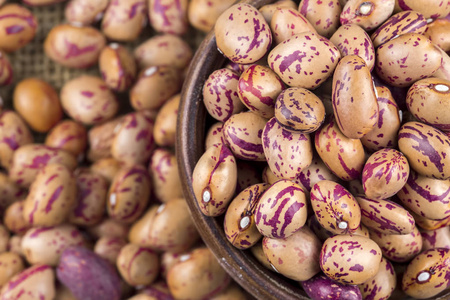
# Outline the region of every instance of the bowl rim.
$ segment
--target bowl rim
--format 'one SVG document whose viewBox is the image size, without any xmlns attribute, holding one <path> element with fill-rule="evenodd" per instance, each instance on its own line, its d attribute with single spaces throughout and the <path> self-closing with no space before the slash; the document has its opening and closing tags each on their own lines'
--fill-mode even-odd
<svg viewBox="0 0 450 300">
<path fill-rule="evenodd" d="M 257 299 L 291 299 L 308 300 L 300 286 L 296 286 L 281 276 L 266 269 L 249 253 L 240 250 L 231 245 L 227 240 L 222 227 L 216 218 L 206 216 L 202 214 L 196 201 L 192 186 L 192 173 L 196 163 L 204 151 L 203 139 L 205 132 L 206 109 L 202 103 L 202 97 L 203 83 L 213 71 L 223 66 L 225 58 L 217 49 L 215 36 L 213 29 L 206 37 L 198 49 L 191 62 L 182 91 L 180 104 L 178 112 L 176 152 L 183 191 L 195 224 L 203 240 L 217 258 L 220 264 L 235 281 Z M 239 2 L 249 4 L 257 8 L 275 1 L 273 0 L 246 0 Z"/>
</svg>

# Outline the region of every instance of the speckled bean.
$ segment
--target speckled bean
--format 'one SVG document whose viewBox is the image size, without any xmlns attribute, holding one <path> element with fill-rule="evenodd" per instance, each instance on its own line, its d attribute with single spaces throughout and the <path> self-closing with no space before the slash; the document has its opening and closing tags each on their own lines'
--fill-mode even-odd
<svg viewBox="0 0 450 300">
<path fill-rule="evenodd" d="M 124 239 L 119 237 L 105 236 L 99 238 L 96 242 L 94 246 L 93 251 L 100 257 L 104 259 L 113 265 L 115 265 L 120 252 L 123 247 L 127 245 L 127 241 Z"/>
<path fill-rule="evenodd" d="M 53 148 L 40 144 L 29 144 L 19 147 L 14 153 L 11 166 L 9 173 L 10 178 L 17 184 L 22 187 L 28 188 L 34 180 L 40 169 L 50 164 L 60 164 L 73 171 L 77 165 L 77 161 L 73 155 L 63 150 Z"/>
<path fill-rule="evenodd" d="M 149 200 L 151 191 L 149 174 L 145 168 L 139 165 L 130 166 L 122 168 L 115 176 L 108 191 L 107 199 L 107 210 L 110 217 L 120 222 L 128 224 L 133 222 L 138 219 L 143 212 Z"/>
<path fill-rule="evenodd" d="M 7 52 L 13 52 L 23 47 L 31 41 L 35 36 L 38 25 L 37 20 L 32 13 L 26 8 L 17 4 L 10 3 L 5 5 L 0 8 L 0 49 L 1 49 Z"/>
<path fill-rule="evenodd" d="M 103 16 L 103 12 L 107 7 L 110 1 L 111 0 L 72 0 L 68 2 L 65 8 L 65 17 L 68 22 L 77 24 L 78 23 L 84 25 L 89 25 L 93 23 Z"/>
<path fill-rule="evenodd" d="M 175 155 L 170 151 L 162 148 L 158 148 L 153 151 L 149 166 L 149 171 L 152 182 L 154 193 L 158 200 L 165 203 L 173 199 L 182 197 L 183 195 L 181 184 L 178 171 L 178 164 Z"/>
<path fill-rule="evenodd" d="M 447 1 L 443 1 L 435 0 L 423 2 L 424 1 L 410 0 L 397 0 L 399 8 L 404 11 L 408 11 L 413 10 L 419 12 L 424 15 L 425 18 L 430 18 L 435 19 L 445 17 L 450 14 L 450 3 Z"/>
<path fill-rule="evenodd" d="M 123 92 L 129 89 L 132 85 L 135 79 L 137 71 L 137 67 L 133 56 L 125 47 L 115 43 L 111 43 L 102 50 L 99 57 L 99 66 L 102 77 L 108 87 L 117 92 Z"/>
<path fill-rule="evenodd" d="M 18 254 L 11 252 L 5 252 L 0 254 L 0 288 L 5 284 L 14 276 L 19 273 L 25 268 L 22 259 Z"/>
<path fill-rule="evenodd" d="M 356 286 L 343 284 L 332 280 L 320 272 L 319 274 L 308 280 L 301 282 L 301 286 L 305 291 L 308 296 L 313 300 L 331 299 L 338 300 L 361 300 L 362 298 L 360 290 Z"/>
<path fill-rule="evenodd" d="M 255 245 L 261 239 L 261 235 L 256 227 L 255 220 L 255 212 L 261 196 L 270 186 L 267 184 L 255 184 L 245 189 L 235 197 L 229 206 L 225 215 L 224 224 L 224 230 L 227 240 L 235 247 L 239 249 L 247 249 Z"/>
<path fill-rule="evenodd" d="M 374 242 L 378 244 L 384 256 L 388 259 L 395 262 L 406 262 L 410 260 L 416 256 L 421 251 L 422 247 L 422 237 L 417 227 L 417 225 L 412 232 L 408 234 L 384 234 L 373 231 L 370 231 L 370 237 Z"/>
<path fill-rule="evenodd" d="M 66 24 L 54 26 L 48 34 L 44 43 L 44 49 L 47 56 L 58 63 L 71 68 L 79 68 L 83 69 L 92 66 L 97 63 L 101 51 L 106 44 L 106 40 L 102 33 L 93 27 L 78 27 Z"/>
<path fill-rule="evenodd" d="M 151 205 L 147 210 L 141 218 L 134 222 L 128 233 L 128 239 L 131 243 L 146 247 L 151 246 L 149 238 L 149 233 L 150 229 L 158 210 L 159 206 L 157 205 Z"/>
<path fill-rule="evenodd" d="M 332 0 L 328 1 L 302 1 L 300 4 L 298 9 L 301 14 L 306 17 L 315 29 L 319 35 L 330 38 L 340 25 L 340 16 L 342 9 L 341 5 L 339 0 Z"/>
<path fill-rule="evenodd" d="M 190 0 L 188 6 L 188 18 L 190 25 L 197 29 L 207 33 L 212 29 L 216 22 L 219 16 L 228 8 L 236 2 L 233 0 Z"/>
<path fill-rule="evenodd" d="M 121 168 L 124 164 L 120 162 L 113 158 L 102 158 L 104 159 L 100 159 L 92 164 L 90 168 L 93 173 L 101 175 L 102 177 L 106 179 L 109 184 L 113 179 L 116 174 Z"/>
<path fill-rule="evenodd" d="M 428 231 L 421 231 L 421 232 L 423 243 L 422 251 L 425 251 L 430 249 L 441 248 L 445 248 L 450 249 L 450 228 L 447 226 L 434 230 Z"/>
<path fill-rule="evenodd" d="M 155 142 L 158 146 L 164 147 L 174 147 L 175 145 L 176 136 L 177 118 L 181 95 L 177 94 L 169 99 L 164 104 L 158 112 L 158 114 L 156 117 L 153 130 L 153 134 Z"/>
<path fill-rule="evenodd" d="M 122 248 L 117 259 L 117 266 L 120 273 L 125 281 L 132 286 L 149 285 L 155 280 L 158 275 L 159 267 L 160 264 L 158 255 L 150 249 L 133 244 L 128 244 Z"/>
<path fill-rule="evenodd" d="M 342 133 L 337 125 L 336 121 L 332 119 L 318 130 L 315 135 L 315 147 L 322 160 L 333 173 L 341 179 L 347 181 L 360 178 L 361 176 L 365 161 L 364 149 L 360 140 L 358 139 L 349 139 Z"/>
<path fill-rule="evenodd" d="M 171 34 L 182 35 L 186 33 L 189 25 L 187 16 L 188 4 L 188 0 L 179 0 L 175 1 L 169 0 L 149 0 L 148 5 L 148 14 L 150 22 L 154 30 L 161 33 L 167 33 Z"/>
<path fill-rule="evenodd" d="M 11 205 L 15 202 L 25 197 L 26 193 L 7 176 L 8 175 L 0 171 L 0 215 L 2 215 L 5 210 Z"/>
<path fill-rule="evenodd" d="M 113 40 L 127 42 L 136 40 L 139 36 L 142 30 L 147 23 L 147 17 L 146 13 L 147 5 L 147 1 L 143 0 L 111 0 L 103 16 L 101 27 L 103 32 L 108 39 Z"/>
<path fill-rule="evenodd" d="M 305 189 L 308 193 L 316 183 L 323 180 L 327 180 L 337 182 L 340 180 L 334 175 L 317 155 L 314 155 L 311 163 L 309 167 L 303 170 L 297 174 L 295 180 L 294 180 L 297 184 L 301 184 Z"/>
<path fill-rule="evenodd" d="M 225 144 L 225 142 L 223 134 L 223 123 L 221 122 L 217 122 L 212 125 L 208 130 L 205 140 L 205 150 L 209 148 L 215 144 Z"/>
<path fill-rule="evenodd" d="M 305 226 L 300 229 L 288 238 L 280 239 L 275 239 L 264 237 L 263 242 L 263 251 L 269 262 L 274 270 L 291 279 L 298 281 L 302 281 L 310 279 L 320 271 L 318 263 L 321 245 L 321 242 L 309 228 Z"/>
<path fill-rule="evenodd" d="M 316 88 L 330 76 L 331 76 L 340 58 L 340 52 L 329 40 L 311 32 L 305 32 L 294 36 L 278 45 L 269 53 L 268 60 L 269 65 L 287 85 L 312 89 Z"/>
<path fill-rule="evenodd" d="M 4 214 L 3 219 L 3 223 L 6 228 L 13 233 L 23 235 L 27 230 L 31 228 L 31 226 L 28 222 L 23 213 L 24 200 L 19 200 L 9 205 Z"/>
<path fill-rule="evenodd" d="M 21 242 L 22 251 L 23 251 L 26 259 L 31 265 L 40 264 L 46 264 L 54 267 L 58 265 L 60 256 L 65 249 L 70 246 L 84 246 L 85 241 L 83 236 L 75 226 L 69 225 L 59 225 L 61 226 L 49 227 L 37 227 L 29 229 L 25 234 Z"/>
<path fill-rule="evenodd" d="M 318 33 L 314 27 L 307 18 L 295 9 L 291 8 L 282 8 L 278 7 L 274 12 L 272 16 L 271 22 L 269 24 L 272 31 L 274 43 L 276 45 L 284 41 L 297 34 L 305 32 L 309 32 Z"/>
<path fill-rule="evenodd" d="M 263 5 L 259 10 L 259 11 L 263 16 L 267 23 L 270 24 L 273 15 L 278 8 L 289 8 L 297 10 L 298 6 L 294 1 L 290 0 L 279 0 L 269 4 Z"/>
<path fill-rule="evenodd" d="M 378 271 L 375 276 L 366 282 L 358 286 L 364 299 L 379 300 L 385 300 L 389 299 L 397 284 L 397 279 L 395 271 L 393 265 L 386 258 L 382 257 L 380 266 Z"/>
<path fill-rule="evenodd" d="M 400 205 L 394 202 L 386 200 L 375 200 L 364 197 L 355 197 L 361 209 L 361 222 L 370 229 L 385 234 L 409 234 L 415 229 L 415 221 L 412 215 Z"/>
<path fill-rule="evenodd" d="M 256 62 L 265 55 L 270 48 L 272 41 L 272 35 L 269 26 L 261 13 L 249 4 L 240 3 L 232 6 L 224 12 L 217 20 L 215 27 L 215 34 L 218 49 L 229 59 L 236 63 L 247 64 Z"/>
<path fill-rule="evenodd" d="M 320 266 L 325 275 L 338 282 L 346 284 L 362 284 L 377 274 L 379 269 L 382 256 L 380 248 L 375 242 L 368 238 L 356 235 L 337 235 L 326 240 L 323 245 L 320 254 Z"/>
<path fill-rule="evenodd" d="M 342 10 L 340 17 L 340 21 L 342 25 L 351 24 L 356 24 L 360 26 L 367 31 L 369 31 L 376 28 L 390 17 L 394 9 L 395 4 L 395 0 L 380 0 L 376 1 L 354 0 L 349 0 L 345 5 Z"/>
<path fill-rule="evenodd" d="M 94 126 L 89 130 L 88 135 L 88 141 L 89 147 L 87 155 L 88 159 L 93 162 L 111 157 L 111 145 L 117 129 L 121 126 L 123 121 L 123 117 L 119 117 L 110 121 Z"/>
<path fill-rule="evenodd" d="M 82 156 L 86 147 L 87 143 L 87 133 L 86 128 L 82 125 L 74 121 L 70 120 L 64 120 L 59 123 L 55 125 L 52 129 L 47 135 L 45 141 L 45 145 L 55 148 L 60 149 L 67 151 L 71 153 L 76 157 Z"/>
</svg>

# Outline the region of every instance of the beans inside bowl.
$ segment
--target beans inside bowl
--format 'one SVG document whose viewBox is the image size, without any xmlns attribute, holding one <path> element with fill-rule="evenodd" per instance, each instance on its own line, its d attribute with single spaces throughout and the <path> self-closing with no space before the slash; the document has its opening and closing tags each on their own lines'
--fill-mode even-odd
<svg viewBox="0 0 450 300">
<path fill-rule="evenodd" d="M 450 282 L 449 254 L 450 186 L 450 142 L 446 119 L 450 87 L 447 49 L 431 33 L 450 11 L 449 4 L 412 10 L 405 2 L 397 6 L 395 1 L 302 1 L 299 5 L 290 1 L 245 1 L 234 5 L 223 13 L 195 56 L 183 89 L 178 121 L 177 148 L 183 186 L 194 219 L 202 237 L 234 279 L 259 299 L 425 299 L 446 299 Z"/>
</svg>

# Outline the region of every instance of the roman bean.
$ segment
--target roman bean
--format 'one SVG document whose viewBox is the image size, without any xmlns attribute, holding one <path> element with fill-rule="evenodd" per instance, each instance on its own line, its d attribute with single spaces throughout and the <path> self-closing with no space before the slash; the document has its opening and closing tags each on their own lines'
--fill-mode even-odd
<svg viewBox="0 0 450 300">
<path fill-rule="evenodd" d="M 9 206 L 26 196 L 26 193 L 7 176 L 8 175 L 0 171 L 0 196 L 1 194 L 0 201 L 0 215 L 2 215 Z"/>
<path fill-rule="evenodd" d="M 383 257 L 382 257 L 380 265 L 379 270 L 374 277 L 364 283 L 359 285 L 359 288 L 364 299 L 385 300 L 389 298 L 392 294 L 397 284 L 397 280 L 396 273 L 392 264 L 392 263 Z"/>
<path fill-rule="evenodd" d="M 160 264 L 158 255 L 150 249 L 133 244 L 128 244 L 121 249 L 117 259 L 117 265 L 119 272 L 127 283 L 133 286 L 145 285 L 149 285 L 157 278 Z"/>
<path fill-rule="evenodd" d="M 5 284 L 14 276 L 21 272 L 21 271 L 25 269 L 25 267 L 21 257 L 17 254 L 12 252 L 5 252 L 0 254 L 0 288 Z"/>
<path fill-rule="evenodd" d="M 110 1 L 111 0 L 70 0 L 65 8 L 65 16 L 66 20 L 70 23 L 81 24 L 85 26 L 90 25 L 95 22 L 101 18 Z"/>
<path fill-rule="evenodd" d="M 6 52 L 13 52 L 25 46 L 35 37 L 38 26 L 37 20 L 30 10 L 20 5 L 11 3 L 5 5 L 0 8 L 0 48 Z"/>
<path fill-rule="evenodd" d="M 165 147 L 175 147 L 177 118 L 181 95 L 177 94 L 166 101 L 158 112 L 154 123 L 153 134 L 155 142 L 158 146 Z"/>
<path fill-rule="evenodd" d="M 409 11 L 413 10 L 419 12 L 424 15 L 425 18 L 430 18 L 434 19 L 441 18 L 445 18 L 450 12 L 450 3 L 447 1 L 443 1 L 435 0 L 423 2 L 424 1 L 406 0 L 397 0 L 399 8 L 404 11 Z"/>
<path fill-rule="evenodd" d="M 259 11 L 263 16 L 267 23 L 270 24 L 273 15 L 278 8 L 289 8 L 297 10 L 298 6 L 294 1 L 290 0 L 279 0 L 269 4 L 263 5 L 259 10 Z"/>
<path fill-rule="evenodd" d="M 110 183 L 113 179 L 116 174 L 124 165 L 124 163 L 122 163 L 115 159 L 111 157 L 109 158 L 104 158 L 100 159 L 92 164 L 90 168 L 93 174 L 94 173 L 100 175 Z"/>
<path fill-rule="evenodd" d="M 123 238 L 107 236 L 99 238 L 96 242 L 94 246 L 93 251 L 100 257 L 104 259 L 113 265 L 116 265 L 117 260 L 121 249 L 127 245 L 127 241 Z"/>
<path fill-rule="evenodd" d="M 159 207 L 158 205 L 151 205 L 142 217 L 133 223 L 128 233 L 128 239 L 130 243 L 136 244 L 142 246 L 147 247 L 151 246 L 149 235 L 150 229 L 153 223 Z M 124 232 L 125 236 L 128 232 Z"/>
<path fill-rule="evenodd" d="M 361 300 L 362 298 L 360 290 L 356 286 L 343 284 L 332 280 L 328 277 L 321 273 L 308 280 L 300 282 L 302 287 L 310 298 L 314 300 L 326 299 L 345 300 Z"/>
<path fill-rule="evenodd" d="M 176 2 L 169 0 L 148 0 L 148 15 L 151 25 L 156 32 L 163 33 L 167 33 L 171 34 L 182 35 L 186 33 L 189 25 L 187 13 L 188 9 L 188 0 L 180 0 Z"/>
<path fill-rule="evenodd" d="M 164 203 L 176 198 L 179 198 L 183 196 L 178 170 L 178 165 L 175 154 L 168 150 L 162 148 L 158 148 L 153 151 L 148 169 L 151 178 L 155 196 L 159 200 Z"/>
<path fill-rule="evenodd" d="M 333 0 L 329 1 L 302 1 L 299 6 L 298 10 L 310 23 L 315 29 L 319 35 L 329 38 L 333 35 L 340 25 L 340 17 L 342 9 L 341 5 L 339 0 Z"/>
<path fill-rule="evenodd" d="M 99 58 L 99 67 L 102 78 L 108 87 L 117 92 L 123 92 L 129 89 L 134 82 L 137 71 L 137 67 L 133 56 L 125 47 L 116 43 L 112 43 L 102 49 Z"/>
<path fill-rule="evenodd" d="M 79 27 L 68 24 L 62 24 L 52 28 L 48 34 L 44 43 L 44 49 L 47 56 L 56 62 L 66 67 L 84 69 L 92 66 L 97 63 L 101 51 L 106 44 L 106 39 L 100 31 L 93 27 Z"/>
<path fill-rule="evenodd" d="M 93 237 L 97 239 L 106 236 L 123 238 L 126 239 L 128 235 L 129 230 L 129 226 L 125 224 L 116 221 L 112 219 L 105 219 L 101 222 L 91 227 L 87 228 L 88 233 Z"/>
<path fill-rule="evenodd" d="M 305 16 L 295 9 L 291 8 L 277 8 L 274 12 L 272 16 L 271 22 L 269 24 L 273 34 L 274 43 L 278 44 L 297 34 L 305 32 L 310 32 L 317 33 L 315 28 Z"/>
<path fill-rule="evenodd" d="M 88 132 L 88 141 L 89 147 L 87 157 L 90 161 L 94 162 L 98 161 L 102 159 L 106 159 L 111 157 L 111 148 L 112 142 L 116 132 L 122 125 L 124 117 L 122 116 L 98 125 L 92 127 Z"/>
<path fill-rule="evenodd" d="M 328 168 L 320 158 L 316 155 L 314 155 L 311 163 L 309 167 L 299 172 L 296 176 L 294 182 L 304 187 L 306 191 L 310 191 L 314 185 L 320 181 L 325 180 L 333 181 L 335 182 L 339 182 L 339 180 Z"/>
<path fill-rule="evenodd" d="M 219 17 L 224 11 L 234 4 L 235 0 L 212 0 L 214 1 L 206 0 L 190 0 L 188 6 L 188 18 L 190 25 L 199 30 L 207 33 L 211 30 Z"/>
<path fill-rule="evenodd" d="M 63 120 L 54 126 L 51 131 L 47 135 L 45 141 L 45 145 L 55 148 L 60 149 L 67 151 L 71 153 L 78 158 L 83 155 L 85 149 L 87 145 L 87 132 L 85 127 L 79 123 L 71 120 Z"/>
<path fill-rule="evenodd" d="M 101 26 L 103 32 L 108 39 L 113 40 L 127 42 L 136 40 L 139 36 L 142 30 L 147 23 L 147 14 L 146 16 L 147 1 L 143 0 L 123 0 L 119 1 L 111 0 L 104 13 Z"/>
<path fill-rule="evenodd" d="M 20 200 L 10 204 L 4 213 L 3 223 L 6 228 L 13 233 L 23 235 L 28 229 L 32 228 L 28 222 L 24 217 L 23 210 L 25 200 Z"/>
<path fill-rule="evenodd" d="M 422 251 L 425 251 L 430 249 L 441 248 L 445 248 L 450 249 L 450 228 L 447 226 L 434 230 L 426 231 L 421 231 L 422 238 L 423 240 L 423 244 Z"/>
<path fill-rule="evenodd" d="M 217 122 L 210 127 L 207 133 L 205 140 L 205 150 L 211 147 L 212 145 L 222 143 L 220 144 L 225 144 L 225 142 L 223 134 L 223 123 L 221 122 Z"/>
<path fill-rule="evenodd" d="M 330 278 L 338 282 L 346 284 L 361 284 L 374 277 L 377 273 L 379 269 L 382 256 L 380 248 L 375 242 L 368 238 L 362 236 L 352 235 L 337 235 L 326 240 L 321 249 L 319 262 L 321 270 Z"/>
<path fill-rule="evenodd" d="M 395 0 L 382 0 L 376 1 L 354 0 L 349 0 L 342 9 L 340 16 L 340 21 L 342 25 L 351 24 L 356 24 L 362 27 L 364 30 L 369 31 L 376 28 L 390 17 L 394 9 L 395 4 Z"/>
</svg>

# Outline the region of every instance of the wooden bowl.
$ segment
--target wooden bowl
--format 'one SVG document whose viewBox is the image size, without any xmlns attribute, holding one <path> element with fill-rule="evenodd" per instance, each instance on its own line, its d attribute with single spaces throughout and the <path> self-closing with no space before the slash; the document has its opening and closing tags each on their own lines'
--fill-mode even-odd
<svg viewBox="0 0 450 300">
<path fill-rule="evenodd" d="M 252 295 L 258 299 L 296 299 L 305 300 L 309 299 L 298 283 L 290 280 L 274 272 L 269 271 L 258 262 L 249 251 L 240 251 L 228 242 L 224 233 L 222 218 L 215 218 L 206 216 L 201 212 L 196 200 L 192 186 L 192 173 L 196 163 L 204 152 L 204 146 L 206 123 L 206 110 L 202 102 L 202 91 L 204 82 L 213 71 L 224 66 L 225 59 L 217 49 L 215 36 L 213 30 L 205 39 L 198 49 L 191 63 L 183 88 L 179 110 L 177 129 L 177 142 L 176 149 L 179 168 L 184 194 L 190 209 L 195 224 L 203 240 L 212 251 L 221 265 L 231 276 L 234 280 Z M 249 0 L 241 2 L 250 4 L 258 8 L 275 0 Z M 437 300 L 450 299 L 450 292 L 433 298 Z M 408 300 L 413 298 L 406 297 L 402 300 Z"/>
<path fill-rule="evenodd" d="M 202 238 L 218 259 L 223 268 L 230 274 L 233 279 L 255 297 L 259 299 L 309 299 L 300 287 L 300 285 L 264 268 L 253 256 L 249 251 L 241 251 L 232 246 L 227 240 L 225 236 L 222 223 L 216 218 L 204 216 L 198 206 L 192 187 L 192 173 L 196 163 L 204 151 L 206 110 L 202 102 L 202 93 L 203 83 L 213 71 L 223 66 L 225 59 L 217 50 L 214 32 L 211 32 L 205 39 L 195 54 L 185 81 L 182 93 L 182 99 L 180 104 L 177 133 L 177 145 L 176 149 L 184 193 L 196 225 Z M 243 1 L 258 8 L 274 0 L 257 0 L 255 1 Z"/>
</svg>

